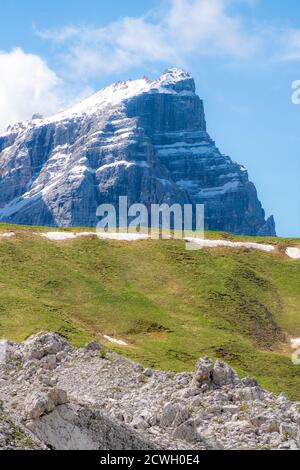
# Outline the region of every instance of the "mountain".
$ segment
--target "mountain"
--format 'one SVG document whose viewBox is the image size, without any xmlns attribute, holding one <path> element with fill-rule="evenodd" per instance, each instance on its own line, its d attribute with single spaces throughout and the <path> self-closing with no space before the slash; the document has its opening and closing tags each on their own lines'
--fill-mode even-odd
<svg viewBox="0 0 300 470">
<path fill-rule="evenodd" d="M 149 205 L 153 203 L 205 203 L 206 229 L 250 235 L 275 235 L 275 225 L 273 217 L 266 219 L 254 185 L 249 181 L 246 169 L 221 153 L 207 132 L 203 103 L 196 93 L 194 79 L 181 69 L 173 68 L 166 71 L 158 80 L 152 81 L 146 78 L 115 83 L 70 109 L 47 119 L 35 114 L 31 121 L 11 126 L 0 138 L 0 220 L 20 224 L 58 226 L 95 226 L 97 205 L 104 203 L 117 204 L 119 196 L 127 195 L 129 204 L 137 202 Z"/>
</svg>

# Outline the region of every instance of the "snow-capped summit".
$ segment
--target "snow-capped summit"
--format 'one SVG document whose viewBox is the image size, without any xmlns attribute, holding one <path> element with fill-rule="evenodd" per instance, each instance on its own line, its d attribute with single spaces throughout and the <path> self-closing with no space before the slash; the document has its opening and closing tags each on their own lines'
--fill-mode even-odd
<svg viewBox="0 0 300 470">
<path fill-rule="evenodd" d="M 171 67 L 171 68 L 165 70 L 165 71 L 158 80 L 159 81 L 169 83 L 175 83 L 181 81 L 189 80 L 194 78 L 190 75 L 190 73 L 180 68 L 175 67 Z"/>
<path fill-rule="evenodd" d="M 206 228 L 242 234 L 275 235 L 275 227 L 273 218 L 266 220 L 254 186 L 249 180 L 246 169 L 221 153 L 207 133 L 203 102 L 195 92 L 195 82 L 190 74 L 178 68 L 170 68 L 154 81 L 145 78 L 114 83 L 69 109 L 49 118 L 35 115 L 31 121 L 13 126 L 0 137 L 0 220 L 16 223 L 59 226 L 93 226 L 97 223 L 96 210 L 98 205 L 105 202 L 117 204 L 119 196 L 127 195 L 130 203 L 205 203 Z"/>
<path fill-rule="evenodd" d="M 159 78 L 159 79 L 152 83 L 163 88 L 172 89 L 175 91 L 188 91 L 195 92 L 195 83 L 193 77 L 187 72 L 181 69 L 174 67 L 166 70 Z"/>
<path fill-rule="evenodd" d="M 152 81 L 145 77 L 141 79 L 133 80 L 120 81 L 112 84 L 82 101 L 78 104 L 65 111 L 43 120 L 35 124 L 40 125 L 48 124 L 54 122 L 65 120 L 72 117 L 79 117 L 84 114 L 92 114 L 108 106 L 116 106 L 127 100 L 144 93 L 150 93 L 159 91 L 161 93 L 173 93 L 185 91 L 190 92 L 195 92 L 195 85 L 194 80 L 189 73 L 175 67 L 167 70 L 156 80 Z"/>
</svg>

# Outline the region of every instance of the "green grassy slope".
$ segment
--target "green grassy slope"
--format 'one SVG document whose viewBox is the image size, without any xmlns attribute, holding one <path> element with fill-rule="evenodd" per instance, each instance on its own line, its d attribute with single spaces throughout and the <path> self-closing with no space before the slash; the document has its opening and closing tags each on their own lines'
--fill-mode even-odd
<svg viewBox="0 0 300 470">
<path fill-rule="evenodd" d="M 278 252 L 271 254 L 252 250 L 223 248 L 186 251 L 183 241 L 159 241 L 119 242 L 86 238 L 63 242 L 52 242 L 36 235 L 38 228 L 12 227 L 1 224 L 0 233 L 10 229 L 16 232 L 16 237 L 0 240 L 0 337 L 20 341 L 35 332 L 42 330 L 56 331 L 68 338 L 73 344 L 81 345 L 92 337 L 101 338 L 102 333 L 128 341 L 128 347 L 110 346 L 147 365 L 178 371 L 194 368 L 196 359 L 202 355 L 223 358 L 241 373 L 255 376 L 267 388 L 274 391 L 285 391 L 290 397 L 300 399 L 300 366 L 293 365 L 290 359 L 289 337 L 300 337 L 300 261 L 288 259 L 283 253 L 286 246 L 300 246 L 300 240 L 264 239 L 258 241 L 277 242 Z M 210 238 L 238 238 L 224 234 L 209 233 Z"/>
</svg>

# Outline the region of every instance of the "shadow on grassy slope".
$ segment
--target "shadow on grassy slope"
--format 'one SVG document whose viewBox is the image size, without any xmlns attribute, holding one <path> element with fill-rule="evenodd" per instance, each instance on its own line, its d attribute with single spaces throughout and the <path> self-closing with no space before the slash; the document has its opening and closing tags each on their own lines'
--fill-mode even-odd
<svg viewBox="0 0 300 470">
<path fill-rule="evenodd" d="M 33 234 L 39 228 L 22 228 L 1 225 L 0 229 L 10 229 L 18 233 L 16 237 L 0 241 L 0 336 L 20 341 L 35 332 L 42 330 L 58 331 L 75 345 L 81 345 L 92 337 L 101 338 L 102 334 L 119 337 L 129 343 L 128 348 L 112 347 L 147 365 L 178 371 L 194 368 L 196 359 L 203 354 L 223 358 L 244 375 L 254 375 L 268 389 L 278 392 L 285 390 L 291 398 L 300 398 L 300 366 L 292 365 L 287 346 L 289 337 L 300 336 L 300 263 L 278 254 L 263 253 L 254 250 L 221 248 L 186 251 L 182 241 L 161 241 L 117 242 L 87 238 L 66 242 L 54 243 Z M 281 239 L 282 247 L 288 242 Z"/>
</svg>

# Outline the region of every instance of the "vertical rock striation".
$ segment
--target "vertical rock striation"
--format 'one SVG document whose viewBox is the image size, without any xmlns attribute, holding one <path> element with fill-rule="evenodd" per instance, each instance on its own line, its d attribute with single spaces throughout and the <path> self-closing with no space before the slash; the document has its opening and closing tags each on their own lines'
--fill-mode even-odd
<svg viewBox="0 0 300 470">
<path fill-rule="evenodd" d="M 128 195 L 129 205 L 136 202 L 148 205 L 154 203 L 205 203 L 206 229 L 251 235 L 275 235 L 275 225 L 273 217 L 266 219 L 254 185 L 249 181 L 246 169 L 221 153 L 207 132 L 203 102 L 195 92 L 195 82 L 189 74 L 179 69 L 168 69 L 156 82 L 145 79 L 115 83 L 72 108 L 53 117 L 44 119 L 39 115 L 34 115 L 31 121 L 13 126 L 0 136 L 0 220 L 15 223 L 55 226 L 93 226 L 97 223 L 96 208 L 101 203 L 117 204 L 119 196 Z"/>
</svg>

